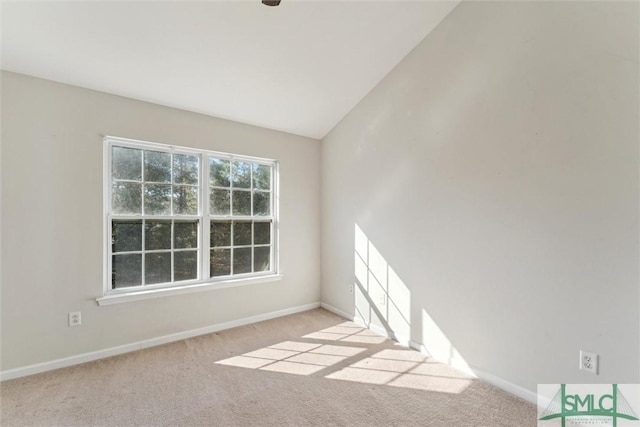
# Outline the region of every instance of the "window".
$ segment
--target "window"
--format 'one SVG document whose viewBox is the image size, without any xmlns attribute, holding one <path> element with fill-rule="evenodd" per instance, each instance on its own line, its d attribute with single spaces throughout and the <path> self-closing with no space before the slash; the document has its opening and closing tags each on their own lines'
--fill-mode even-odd
<svg viewBox="0 0 640 427">
<path fill-rule="evenodd" d="M 107 178 L 105 182 L 106 229 L 109 237 L 106 250 L 107 266 L 107 294 L 157 289 L 272 275 L 276 274 L 276 178 L 277 162 L 270 160 L 107 137 L 105 141 Z"/>
</svg>

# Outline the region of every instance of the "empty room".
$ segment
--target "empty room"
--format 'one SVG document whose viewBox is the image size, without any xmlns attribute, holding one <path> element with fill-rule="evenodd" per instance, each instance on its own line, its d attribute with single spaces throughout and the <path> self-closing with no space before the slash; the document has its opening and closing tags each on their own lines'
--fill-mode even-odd
<svg viewBox="0 0 640 427">
<path fill-rule="evenodd" d="M 357 0 L 99 1 L 1 1 L 0 289 L 0 426 L 539 426 L 640 426 L 640 1 L 361 1 Z"/>
</svg>

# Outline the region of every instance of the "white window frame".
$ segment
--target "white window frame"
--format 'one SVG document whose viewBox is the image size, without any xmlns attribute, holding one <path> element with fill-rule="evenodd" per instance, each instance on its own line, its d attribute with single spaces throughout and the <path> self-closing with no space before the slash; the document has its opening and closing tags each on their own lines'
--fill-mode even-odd
<svg viewBox="0 0 640 427">
<path fill-rule="evenodd" d="M 104 259 L 104 275 L 103 296 L 97 299 L 98 304 L 103 305 L 211 289 L 218 289 L 279 280 L 283 276 L 279 273 L 278 246 L 278 191 L 279 165 L 277 160 L 180 146 L 109 136 L 105 136 L 103 140 L 104 153 L 103 186 L 104 206 L 103 210 L 104 226 L 104 243 L 103 247 Z M 198 278 L 193 280 L 127 287 L 112 290 L 112 223 L 114 219 L 134 220 L 197 220 L 199 224 L 198 229 Z M 112 150 L 113 146 L 180 154 L 196 155 L 199 159 L 198 196 L 198 215 L 146 215 L 142 214 L 124 215 L 112 215 Z M 241 161 L 271 166 L 270 216 L 234 216 L 232 211 L 227 215 L 212 215 L 209 209 L 210 203 L 209 156 L 224 160 Z M 212 220 L 241 221 L 267 220 L 271 222 L 271 235 L 270 270 L 217 277 L 210 277 L 210 225 Z M 144 239 L 144 221 L 143 222 L 143 241 Z M 172 251 L 174 251 L 172 238 Z"/>
</svg>

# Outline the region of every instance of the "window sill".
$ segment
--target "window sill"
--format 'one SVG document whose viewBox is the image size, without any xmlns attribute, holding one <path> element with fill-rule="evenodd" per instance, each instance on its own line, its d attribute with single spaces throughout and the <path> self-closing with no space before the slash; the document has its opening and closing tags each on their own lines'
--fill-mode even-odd
<svg viewBox="0 0 640 427">
<path fill-rule="evenodd" d="M 184 286 L 147 290 L 143 290 L 125 293 L 106 295 L 95 300 L 99 306 L 109 305 L 169 296 L 185 294 L 217 289 L 223 289 L 248 285 L 278 281 L 282 279 L 283 274 L 274 274 L 276 275 L 229 280 L 222 282 L 207 282 Z"/>
</svg>

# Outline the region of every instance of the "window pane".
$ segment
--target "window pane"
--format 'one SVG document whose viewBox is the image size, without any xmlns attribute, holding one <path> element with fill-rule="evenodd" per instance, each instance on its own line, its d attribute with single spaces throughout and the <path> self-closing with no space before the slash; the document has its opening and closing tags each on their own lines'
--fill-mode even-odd
<svg viewBox="0 0 640 427">
<path fill-rule="evenodd" d="M 141 197 L 142 188 L 141 184 L 124 182 L 114 182 L 112 189 L 112 212 L 115 214 L 141 214 L 141 204 L 142 195 Z"/>
<path fill-rule="evenodd" d="M 174 200 L 173 208 L 174 214 L 181 215 L 197 215 L 198 211 L 198 191 L 197 187 L 187 186 L 181 186 L 173 185 L 173 194 Z"/>
<path fill-rule="evenodd" d="M 231 274 L 230 261 L 230 249 L 215 249 L 211 251 L 210 264 L 210 271 L 211 277 L 218 276 L 223 276 Z"/>
<path fill-rule="evenodd" d="M 170 214 L 171 206 L 171 185 L 153 184 L 145 184 L 144 189 L 145 192 L 144 197 L 144 206 L 145 214 L 150 215 L 166 215 Z"/>
<path fill-rule="evenodd" d="M 171 282 L 171 255 L 170 251 L 165 253 L 159 253 L 145 254 L 145 284 L 153 284 Z"/>
<path fill-rule="evenodd" d="M 212 247 L 231 246 L 231 222 L 225 221 L 212 221 L 210 229 L 210 242 Z"/>
<path fill-rule="evenodd" d="M 263 190 L 270 190 L 271 186 L 271 176 L 270 172 L 271 168 L 269 166 L 258 164 L 253 164 L 253 188 Z"/>
<path fill-rule="evenodd" d="M 181 286 L 193 280 L 209 280 L 202 275 L 205 251 L 209 251 L 211 276 L 223 279 L 230 276 L 272 271 L 275 242 L 273 205 L 277 195 L 275 165 L 263 159 L 229 155 L 201 150 L 184 149 L 123 142 L 108 138 L 110 180 L 103 185 L 111 186 L 111 199 L 108 203 L 111 232 L 111 248 L 107 247 L 112 265 L 110 277 L 112 288 L 118 288 L 177 282 Z M 208 242 L 202 242 L 208 231 L 211 237 Z M 205 216 L 210 224 L 203 222 Z"/>
<path fill-rule="evenodd" d="M 210 183 L 215 186 L 224 187 L 230 187 L 230 161 L 213 158 L 209 158 L 210 170 Z"/>
<path fill-rule="evenodd" d="M 232 162 L 232 174 L 233 186 L 239 188 L 250 188 L 251 180 L 251 163 L 247 162 Z"/>
<path fill-rule="evenodd" d="M 141 285 L 142 254 L 129 254 L 127 255 L 114 255 L 112 258 L 112 289 Z"/>
<path fill-rule="evenodd" d="M 147 221 L 145 225 L 145 250 L 152 250 L 171 249 L 171 221 Z"/>
<path fill-rule="evenodd" d="M 179 281 L 197 279 L 197 251 L 182 251 L 174 253 L 174 281 Z"/>
<path fill-rule="evenodd" d="M 214 215 L 230 215 L 230 191 L 228 190 L 212 189 L 210 194 L 210 213 Z"/>
<path fill-rule="evenodd" d="M 251 248 L 235 248 L 234 251 L 233 270 L 234 274 L 251 273 Z"/>
<path fill-rule="evenodd" d="M 112 252 L 141 251 L 142 249 L 142 221 L 112 221 Z"/>
<path fill-rule="evenodd" d="M 187 248 L 197 248 L 198 244 L 198 221 L 190 222 L 176 221 L 174 225 L 174 248 L 178 249 Z"/>
<path fill-rule="evenodd" d="M 266 216 L 270 215 L 270 192 L 254 192 L 253 201 L 253 215 L 260 216 Z"/>
<path fill-rule="evenodd" d="M 142 181 L 142 151 L 137 149 L 127 148 L 114 146 L 112 149 L 112 178 L 115 179 L 129 180 Z"/>
<path fill-rule="evenodd" d="M 233 192 L 233 215 L 251 215 L 251 191 L 244 191 L 238 190 Z"/>
<path fill-rule="evenodd" d="M 255 247 L 254 250 L 254 272 L 266 271 L 270 270 L 270 247 Z"/>
<path fill-rule="evenodd" d="M 152 182 L 171 183 L 171 154 L 169 153 L 153 151 L 144 151 L 144 180 L 147 182 Z"/>
<path fill-rule="evenodd" d="M 178 154 L 174 154 L 173 159 L 173 176 L 175 184 L 187 184 L 198 185 L 198 174 L 199 172 L 198 157 L 193 155 Z"/>
<path fill-rule="evenodd" d="M 271 242 L 270 236 L 271 226 L 271 222 L 254 222 L 254 244 L 270 244 Z"/>
<path fill-rule="evenodd" d="M 234 222 L 233 231 L 233 237 L 234 235 L 233 244 L 234 246 L 251 245 L 251 222 Z"/>
</svg>

